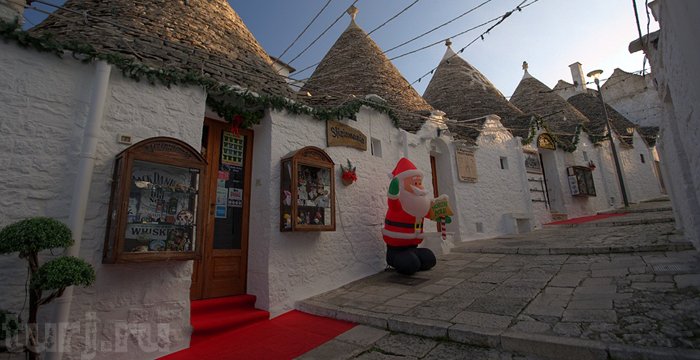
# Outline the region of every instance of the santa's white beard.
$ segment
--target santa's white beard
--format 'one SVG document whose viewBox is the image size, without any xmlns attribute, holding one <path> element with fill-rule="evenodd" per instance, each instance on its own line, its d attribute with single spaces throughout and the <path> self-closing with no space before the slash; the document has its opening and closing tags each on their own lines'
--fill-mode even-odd
<svg viewBox="0 0 700 360">
<path fill-rule="evenodd" d="M 399 193 L 399 200 L 403 210 L 409 214 L 418 218 L 422 218 L 428 213 L 430 206 L 430 199 L 426 196 L 427 192 L 425 191 L 421 191 L 421 194 L 413 194 L 403 188 Z"/>
</svg>

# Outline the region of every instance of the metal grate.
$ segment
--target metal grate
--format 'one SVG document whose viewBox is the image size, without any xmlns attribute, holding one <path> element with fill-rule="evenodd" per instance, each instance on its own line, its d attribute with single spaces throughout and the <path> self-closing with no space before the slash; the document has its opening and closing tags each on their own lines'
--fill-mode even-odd
<svg viewBox="0 0 700 360">
<path fill-rule="evenodd" d="M 659 265 L 655 265 L 654 264 L 653 269 L 655 273 L 675 273 L 686 272 L 691 270 L 690 266 L 683 264 L 661 264 Z"/>
</svg>

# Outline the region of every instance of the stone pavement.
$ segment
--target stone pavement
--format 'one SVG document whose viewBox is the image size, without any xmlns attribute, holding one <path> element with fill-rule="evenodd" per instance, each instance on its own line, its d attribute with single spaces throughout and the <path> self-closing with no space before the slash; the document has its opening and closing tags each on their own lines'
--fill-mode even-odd
<svg viewBox="0 0 700 360">
<path fill-rule="evenodd" d="M 438 265 L 432 270 L 408 276 L 386 271 L 298 303 L 297 308 L 302 311 L 364 324 L 363 333 L 392 331 L 373 342 L 361 345 L 338 338 L 304 356 L 310 359 L 324 351 L 325 358 L 335 353 L 332 358 L 390 359 L 400 356 L 418 358 L 478 358 L 511 359 L 544 358 L 557 359 L 700 359 L 700 255 L 679 235 L 674 232 L 672 223 L 665 222 L 616 225 L 614 221 L 608 221 L 608 225 L 549 228 L 521 236 L 461 244 L 450 254 L 439 256 Z M 427 342 L 428 352 L 415 351 L 405 354 L 385 343 L 399 335 L 420 337 L 407 343 Z M 658 218 L 664 211 L 635 212 L 631 219 Z M 459 355 L 461 351 L 480 355 Z"/>
</svg>

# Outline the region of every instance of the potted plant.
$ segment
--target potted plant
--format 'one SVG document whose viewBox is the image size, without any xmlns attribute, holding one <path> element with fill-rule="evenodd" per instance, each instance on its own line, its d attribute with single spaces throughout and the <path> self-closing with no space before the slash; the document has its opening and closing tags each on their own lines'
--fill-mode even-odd
<svg viewBox="0 0 700 360">
<path fill-rule="evenodd" d="M 342 176 L 341 177 L 342 183 L 347 186 L 353 183 L 357 180 L 356 169 L 356 167 L 352 165 L 352 164 L 348 158 L 347 162 L 347 166 L 345 166 L 341 165 Z"/>
<path fill-rule="evenodd" d="M 38 347 L 37 316 L 39 306 L 44 305 L 61 296 L 68 286 L 77 285 L 88 286 L 95 281 L 95 273 L 91 265 L 83 260 L 72 256 L 59 256 L 40 265 L 38 255 L 40 251 L 49 249 L 70 247 L 73 243 L 70 229 L 64 224 L 54 219 L 42 217 L 37 217 L 20 221 L 7 226 L 0 230 L 0 254 L 19 253 L 19 258 L 27 260 L 29 271 L 29 311 L 27 323 L 28 343 L 24 347 L 30 359 L 39 359 Z M 45 291 L 50 291 L 49 295 L 43 296 Z"/>
</svg>

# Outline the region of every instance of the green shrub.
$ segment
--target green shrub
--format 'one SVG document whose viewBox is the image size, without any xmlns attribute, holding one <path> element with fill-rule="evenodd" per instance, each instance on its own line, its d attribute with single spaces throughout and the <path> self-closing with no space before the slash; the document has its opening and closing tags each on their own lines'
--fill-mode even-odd
<svg viewBox="0 0 700 360">
<path fill-rule="evenodd" d="M 89 286 L 95 279 L 95 273 L 91 265 L 81 259 L 70 256 L 66 256 L 54 259 L 42 265 L 37 272 L 31 279 L 31 287 L 43 290 L 51 290 L 64 288 L 73 285 Z"/>
<path fill-rule="evenodd" d="M 54 219 L 43 217 L 37 217 L 20 221 L 7 226 L 0 231 L 0 254 L 6 254 L 15 252 L 19 252 L 20 258 L 25 258 L 33 253 L 37 253 L 42 250 L 62 247 L 63 248 L 71 246 L 73 242 L 70 229 L 64 224 Z"/>
</svg>

